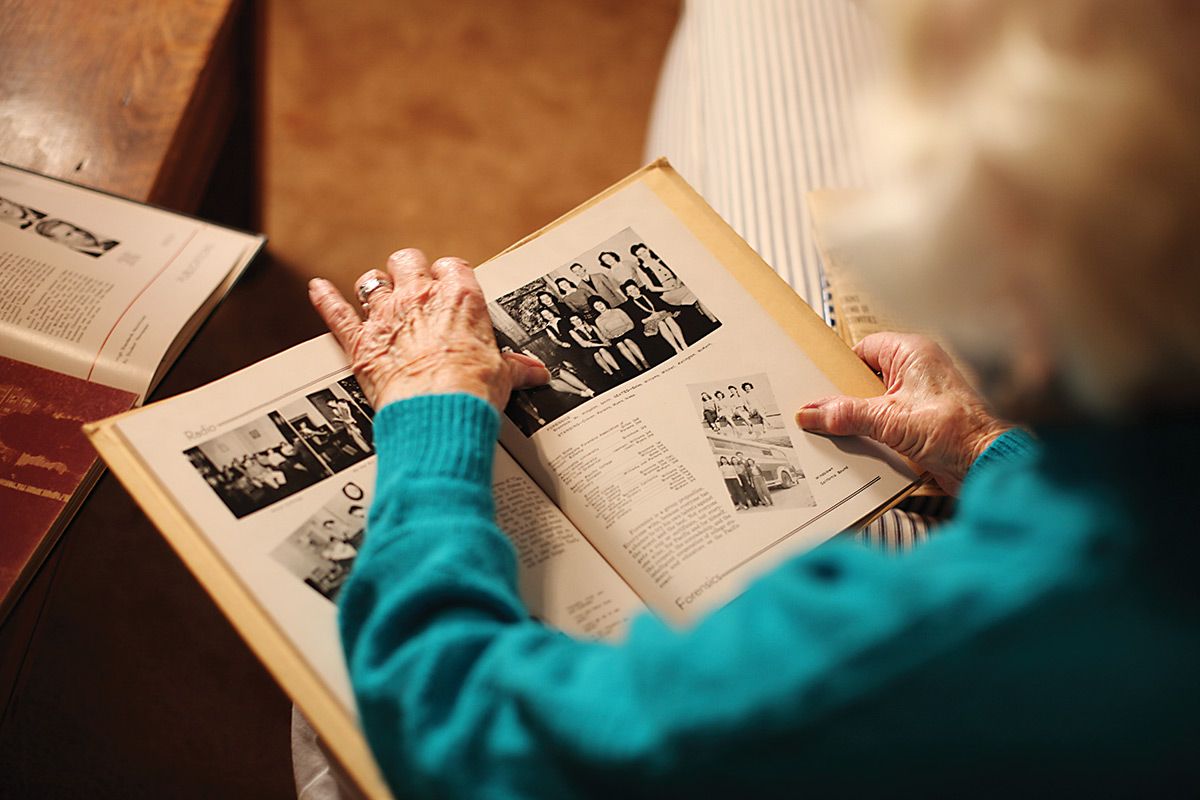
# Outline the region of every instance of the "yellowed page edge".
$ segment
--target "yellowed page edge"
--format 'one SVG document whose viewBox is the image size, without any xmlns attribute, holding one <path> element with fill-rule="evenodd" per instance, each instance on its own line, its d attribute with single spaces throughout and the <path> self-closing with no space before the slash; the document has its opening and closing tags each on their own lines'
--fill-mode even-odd
<svg viewBox="0 0 1200 800">
<path fill-rule="evenodd" d="M 827 375 L 842 394 L 865 397 L 881 395 L 885 388 L 877 376 L 847 347 L 841 339 L 683 179 L 669 164 L 661 160 L 643 176 L 647 184 L 677 215 L 699 240 L 716 256 L 775 321 Z"/>
</svg>

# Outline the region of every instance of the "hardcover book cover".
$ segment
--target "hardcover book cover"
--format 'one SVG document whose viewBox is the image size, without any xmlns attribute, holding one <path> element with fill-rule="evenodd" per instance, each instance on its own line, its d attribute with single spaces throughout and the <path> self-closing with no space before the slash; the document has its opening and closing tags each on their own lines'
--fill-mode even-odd
<svg viewBox="0 0 1200 800">
<path fill-rule="evenodd" d="M 0 532 L 0 617 L 2 621 L 101 472 L 102 464 L 80 426 L 135 407 L 136 394 L 83 380 L 0 356 L 0 506 L 3 528 Z"/>
</svg>

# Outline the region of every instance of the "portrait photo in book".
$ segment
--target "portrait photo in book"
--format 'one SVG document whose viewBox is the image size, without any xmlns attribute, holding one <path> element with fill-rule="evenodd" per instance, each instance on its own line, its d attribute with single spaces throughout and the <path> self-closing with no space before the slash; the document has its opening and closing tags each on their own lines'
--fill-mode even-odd
<svg viewBox="0 0 1200 800">
<path fill-rule="evenodd" d="M 0 222 L 21 229 L 25 229 L 45 218 L 46 214 L 2 196 L 0 196 Z"/>
<path fill-rule="evenodd" d="M 47 218 L 40 221 L 33 226 L 33 230 L 43 237 L 76 252 L 96 258 L 106 253 L 119 245 L 118 241 L 104 238 L 67 220 Z"/>
<path fill-rule="evenodd" d="M 372 454 L 372 413 L 369 405 L 360 405 L 361 389 L 351 377 L 270 411 L 233 430 L 208 439 L 185 451 L 184 455 L 235 517 L 239 519 L 292 495 L 356 464 Z"/>
<path fill-rule="evenodd" d="M 735 511 L 741 512 L 814 507 L 816 503 L 793 442 L 785 427 L 779 405 L 765 373 L 692 384 L 686 387 L 695 407 L 699 422 L 713 455 L 713 463 L 723 480 Z"/>
<path fill-rule="evenodd" d="M 47 213 L 0 195 L 0 222 L 42 237 L 76 252 L 96 258 L 118 246 L 120 242 L 94 233 L 67 220 L 51 217 Z"/>
<path fill-rule="evenodd" d="M 338 488 L 324 504 L 270 553 L 272 558 L 309 587 L 330 601 L 336 601 L 337 596 L 351 569 L 364 540 L 367 509 L 370 503 L 369 490 L 355 481 L 348 481 Z"/>
<path fill-rule="evenodd" d="M 505 413 L 527 436 L 587 401 L 648 371 L 682 353 L 721 326 L 719 321 L 698 297 L 631 227 L 619 233 L 488 305 L 497 341 L 502 350 L 528 353 L 542 360 L 552 373 L 549 385 L 514 393 Z"/>
</svg>

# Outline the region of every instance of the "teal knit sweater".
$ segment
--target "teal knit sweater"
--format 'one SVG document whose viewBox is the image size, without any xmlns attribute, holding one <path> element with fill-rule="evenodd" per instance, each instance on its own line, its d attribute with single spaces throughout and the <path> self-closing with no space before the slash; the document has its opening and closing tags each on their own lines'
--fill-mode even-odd
<svg viewBox="0 0 1200 800">
<path fill-rule="evenodd" d="M 490 477 L 499 416 L 485 402 L 463 394 L 416 398 L 386 406 L 377 414 L 378 483 L 364 547 L 342 597 L 340 626 L 366 738 L 396 796 L 549 797 L 969 796 L 1064 797 L 1196 795 L 1200 782 L 1200 629 L 1196 600 L 1197 547 L 1189 513 L 1200 436 L 1195 422 L 1115 430 L 1087 428 L 1004 435 L 980 458 L 967 478 L 956 518 L 933 541 L 904 558 L 891 558 L 849 541 L 833 541 L 774 570 L 732 603 L 689 630 L 677 632 L 649 616 L 637 619 L 623 644 L 575 641 L 530 619 L 518 597 L 513 549 L 494 522 Z"/>
</svg>

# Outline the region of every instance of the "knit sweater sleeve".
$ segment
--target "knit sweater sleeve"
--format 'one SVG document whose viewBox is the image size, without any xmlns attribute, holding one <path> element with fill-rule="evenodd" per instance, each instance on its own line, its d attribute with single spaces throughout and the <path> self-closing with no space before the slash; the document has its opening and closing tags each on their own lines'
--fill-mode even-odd
<svg viewBox="0 0 1200 800">
<path fill-rule="evenodd" d="M 1011 582 L 1039 571 L 1012 548 L 938 554 L 933 546 L 918 572 L 848 543 L 819 549 L 774 571 L 725 608 L 687 631 L 672 630 L 649 616 L 638 619 L 622 644 L 577 641 L 549 630 L 526 614 L 516 591 L 514 550 L 494 522 L 490 480 L 498 418 L 492 407 L 472 396 L 419 397 L 386 406 L 376 414 L 378 481 L 365 544 L 342 594 L 341 625 L 346 657 L 365 734 L 396 796 L 551 797 L 760 793 L 796 779 L 797 760 L 836 710 L 875 695 L 884 683 L 962 638 L 965 629 L 995 615 L 1021 593 Z"/>
<path fill-rule="evenodd" d="M 983 452 L 972 466 L 972 472 L 986 471 L 996 464 L 1030 457 L 1037 454 L 1039 447 L 1037 440 L 1028 432 L 1020 428 L 1012 428 L 1000 436 Z"/>
</svg>

